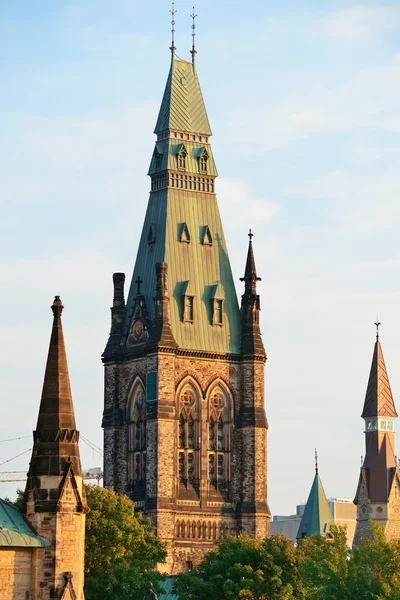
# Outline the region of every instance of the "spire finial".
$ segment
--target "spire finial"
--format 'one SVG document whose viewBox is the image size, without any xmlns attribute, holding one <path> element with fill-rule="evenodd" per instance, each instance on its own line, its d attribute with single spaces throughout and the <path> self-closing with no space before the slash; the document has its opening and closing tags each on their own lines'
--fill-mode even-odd
<svg viewBox="0 0 400 600">
<path fill-rule="evenodd" d="M 315 449 L 315 470 L 317 476 L 318 474 L 318 455 L 316 447 Z"/>
<path fill-rule="evenodd" d="M 54 316 L 59 315 L 61 315 L 62 312 L 64 307 L 60 298 L 60 296 L 55 296 L 55 298 L 51 307 L 52 311 Z"/>
<path fill-rule="evenodd" d="M 251 243 L 252 239 L 252 238 L 254 234 L 252 233 L 252 229 L 249 229 L 249 230 L 248 236 Z"/>
<path fill-rule="evenodd" d="M 195 23 L 195 19 L 197 16 L 197 14 L 195 14 L 195 8 L 193 5 L 193 12 L 190 16 L 192 17 L 192 24 L 191 29 L 192 27 L 192 48 L 191 52 L 192 56 L 192 62 L 194 65 L 195 59 L 196 50 L 195 47 L 195 31 L 196 27 Z"/>
<path fill-rule="evenodd" d="M 379 327 L 381 324 L 378 319 L 378 315 L 376 321 L 374 324 L 376 327 L 376 341 L 379 341 Z"/>
<path fill-rule="evenodd" d="M 175 15 L 177 11 L 174 7 L 174 2 L 172 2 L 172 9 L 168 12 L 170 12 L 172 16 L 171 23 L 171 27 L 172 41 L 170 49 L 173 56 L 175 54 L 176 48 L 174 43 L 175 23 Z"/>
</svg>

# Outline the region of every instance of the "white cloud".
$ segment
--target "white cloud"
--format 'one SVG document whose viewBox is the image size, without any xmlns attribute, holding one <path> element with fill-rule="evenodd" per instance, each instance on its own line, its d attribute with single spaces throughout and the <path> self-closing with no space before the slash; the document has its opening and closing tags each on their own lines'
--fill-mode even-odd
<svg viewBox="0 0 400 600">
<path fill-rule="evenodd" d="M 377 35 L 381 35 L 390 30 L 396 29 L 400 27 L 400 8 L 393 6 L 380 6 L 362 5 L 360 4 L 341 11 L 327 18 L 322 19 L 319 23 L 319 29 L 321 34 L 347 42 L 362 42 L 370 40 L 370 38 Z"/>
</svg>

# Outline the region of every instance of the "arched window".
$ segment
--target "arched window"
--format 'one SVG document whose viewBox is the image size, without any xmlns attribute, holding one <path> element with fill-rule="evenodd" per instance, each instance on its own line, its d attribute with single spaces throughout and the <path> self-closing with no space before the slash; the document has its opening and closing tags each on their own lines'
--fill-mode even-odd
<svg viewBox="0 0 400 600">
<path fill-rule="evenodd" d="M 127 407 L 128 435 L 128 481 L 133 484 L 133 491 L 137 493 L 145 485 L 146 473 L 146 408 L 144 388 L 141 381 L 137 379 L 132 387 Z"/>
<path fill-rule="evenodd" d="M 177 155 L 178 165 L 178 169 L 183 170 L 187 169 L 186 168 L 186 162 L 187 152 L 185 146 L 182 146 L 180 150 Z"/>
<path fill-rule="evenodd" d="M 231 436 L 233 417 L 233 408 L 231 395 L 227 389 L 223 389 L 222 385 L 218 385 L 212 389 L 209 396 L 208 447 L 208 475 L 209 483 L 221 491 L 227 492 L 231 476 L 230 469 L 231 468 L 230 461 Z"/>
<path fill-rule="evenodd" d="M 199 479 L 199 462 L 200 442 L 199 429 L 198 406 L 197 394 L 191 386 L 186 386 L 181 392 L 179 398 L 178 448 L 178 476 L 179 482 L 187 488 L 191 487 L 197 490 Z"/>
</svg>

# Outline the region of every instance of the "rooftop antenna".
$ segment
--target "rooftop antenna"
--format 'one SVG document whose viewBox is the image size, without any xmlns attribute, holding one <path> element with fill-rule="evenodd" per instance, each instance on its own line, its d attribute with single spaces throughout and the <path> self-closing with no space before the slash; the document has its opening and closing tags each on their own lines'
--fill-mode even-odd
<svg viewBox="0 0 400 600">
<path fill-rule="evenodd" d="M 191 29 L 192 27 L 192 48 L 191 52 L 192 56 L 192 61 L 193 65 L 195 61 L 195 55 L 197 52 L 195 48 L 195 31 L 196 27 L 195 23 L 195 19 L 197 16 L 197 14 L 195 14 L 195 8 L 193 5 L 193 12 L 190 16 L 192 17 L 192 24 Z"/>
<path fill-rule="evenodd" d="M 381 324 L 378 319 L 378 315 L 376 321 L 374 324 L 376 327 L 376 341 L 379 341 L 379 327 Z"/>
<path fill-rule="evenodd" d="M 315 470 L 317 476 L 318 474 L 318 455 L 316 447 L 315 449 Z"/>
<path fill-rule="evenodd" d="M 177 11 L 174 7 L 174 2 L 172 2 L 172 10 L 168 11 L 172 14 L 171 25 L 172 42 L 170 48 L 172 56 L 174 56 L 176 49 L 174 42 L 175 26 L 175 15 Z"/>
</svg>

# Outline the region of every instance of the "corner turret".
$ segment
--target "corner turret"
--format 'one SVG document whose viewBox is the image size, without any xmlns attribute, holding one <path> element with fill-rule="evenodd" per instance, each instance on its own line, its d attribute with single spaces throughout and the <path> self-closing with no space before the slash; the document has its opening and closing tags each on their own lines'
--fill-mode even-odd
<svg viewBox="0 0 400 600">
<path fill-rule="evenodd" d="M 242 335 L 241 350 L 242 354 L 246 354 L 266 356 L 265 349 L 262 340 L 259 324 L 260 298 L 257 292 L 257 281 L 261 281 L 261 278 L 257 276 L 252 241 L 253 234 L 251 228 L 249 231 L 249 244 L 247 257 L 244 277 L 239 279 L 245 283 L 245 290 L 242 296 L 241 309 Z"/>
<path fill-rule="evenodd" d="M 36 554 L 33 560 L 36 576 L 33 591 L 33 597 L 45 600 L 64 597 L 68 594 L 77 600 L 83 600 L 85 516 L 87 508 L 84 490 L 78 442 L 79 434 L 76 428 L 61 318 L 63 307 L 60 297 L 56 296 L 51 308 L 54 316 L 40 406 L 36 429 L 33 433 L 34 443 L 27 481 L 25 513 L 26 520 L 32 525 L 37 533 L 50 544 L 45 553 Z"/>
</svg>

